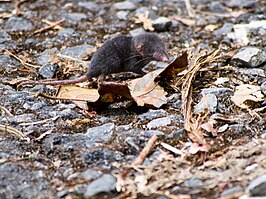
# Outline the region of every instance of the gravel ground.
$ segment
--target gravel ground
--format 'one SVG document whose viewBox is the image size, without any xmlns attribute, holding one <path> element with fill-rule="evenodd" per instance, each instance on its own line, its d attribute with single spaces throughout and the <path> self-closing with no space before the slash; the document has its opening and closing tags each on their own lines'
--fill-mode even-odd
<svg viewBox="0 0 266 199">
<path fill-rule="evenodd" d="M 262 0 L 191 0 L 191 10 L 186 3 L 190 1 L 131 0 L 123 1 L 101 0 L 90 1 L 78 0 L 63 0 L 9 1 L 0 1 L 0 141 L 0 199 L 23 198 L 154 198 L 158 199 L 175 198 L 241 198 L 266 197 L 266 118 L 265 114 L 266 76 L 266 3 Z M 56 100 L 36 95 L 36 93 L 56 94 L 59 87 L 42 85 L 17 87 L 18 83 L 25 80 L 58 79 L 70 79 L 84 75 L 93 52 L 107 40 L 119 34 L 134 36 L 144 32 L 153 32 L 159 35 L 165 43 L 168 52 L 172 58 L 187 50 L 194 57 L 203 52 L 208 52 L 208 56 L 201 56 L 199 60 L 205 60 L 214 56 L 213 51 L 218 50 L 214 62 L 208 61 L 195 75 L 192 82 L 191 120 L 188 127 L 188 115 L 184 115 L 184 78 L 180 75 L 170 80 L 158 81 L 164 90 L 166 102 L 158 107 L 144 106 L 130 100 L 120 102 L 102 103 L 100 107 L 92 104 L 86 104 L 87 109 L 70 100 Z M 157 135 L 157 139 L 149 154 L 140 166 L 134 162 L 153 135 Z M 138 78 L 135 74 L 126 73 L 109 76 L 107 81 L 118 82 Z M 90 85 L 80 85 L 84 87 L 97 88 L 97 82 Z M 153 63 L 155 69 L 162 67 L 159 63 Z"/>
</svg>

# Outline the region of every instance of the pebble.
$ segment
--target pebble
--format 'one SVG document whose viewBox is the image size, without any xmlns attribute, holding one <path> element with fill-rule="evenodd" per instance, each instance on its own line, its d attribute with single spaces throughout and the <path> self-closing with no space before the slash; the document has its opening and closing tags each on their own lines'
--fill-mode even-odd
<svg viewBox="0 0 266 199">
<path fill-rule="evenodd" d="M 128 12 L 126 11 L 120 11 L 116 13 L 117 18 L 121 20 L 127 20 L 127 18 Z"/>
<path fill-rule="evenodd" d="M 110 169 L 110 168 L 113 164 L 115 161 L 119 162 L 123 160 L 124 156 L 121 152 L 108 150 L 107 149 L 103 149 L 99 148 L 101 149 L 96 149 L 96 150 L 85 153 L 83 158 L 85 163 L 89 165 L 93 165 L 98 164 L 96 165 L 101 165 L 101 167 L 106 167 L 106 169 Z"/>
<path fill-rule="evenodd" d="M 102 175 L 102 172 L 95 169 L 87 169 L 87 170 L 82 173 L 81 172 L 81 177 L 86 180 L 89 181 L 94 180 L 98 178 Z"/>
<path fill-rule="evenodd" d="M 169 19 L 165 17 L 160 17 L 156 19 L 157 20 L 152 21 L 152 25 L 156 31 L 165 31 L 169 30 L 172 24 L 172 21 Z"/>
<path fill-rule="evenodd" d="M 231 61 L 233 65 L 248 67 L 256 67 L 260 65 L 265 62 L 266 62 L 266 51 L 263 50 L 256 47 L 246 47 L 241 49 L 240 50 L 237 54 L 236 53 L 233 57 Z"/>
<path fill-rule="evenodd" d="M 214 35 L 220 37 L 218 36 L 223 36 L 228 34 L 228 33 L 232 31 L 233 27 L 233 24 L 231 23 L 224 23 L 222 27 L 218 29 L 213 31 L 213 33 Z"/>
<path fill-rule="evenodd" d="M 135 16 L 139 16 L 140 14 L 144 14 L 148 13 L 148 15 L 149 19 L 154 20 L 157 18 L 158 18 L 158 17 L 155 11 L 151 9 L 148 7 L 140 7 L 136 9 L 135 14 L 136 12 Z"/>
<path fill-rule="evenodd" d="M 186 135 L 186 131 L 182 128 L 183 129 L 180 129 L 176 131 L 172 132 L 168 135 L 167 134 L 167 138 L 172 139 L 181 138 Z"/>
<path fill-rule="evenodd" d="M 149 138 L 153 136 L 154 135 L 155 135 L 159 137 L 164 137 L 165 135 L 162 131 L 156 130 L 148 130 L 143 132 L 144 136 Z"/>
<path fill-rule="evenodd" d="M 66 57 L 71 57 L 71 58 L 80 60 L 86 56 L 87 54 L 87 50 L 90 48 L 92 48 L 92 46 L 87 44 L 84 44 L 76 46 L 72 47 L 69 47 L 63 50 L 57 54 L 57 56 L 61 57 L 68 56 Z"/>
<path fill-rule="evenodd" d="M 5 26 L 5 30 L 10 32 L 25 31 L 30 31 L 34 30 L 34 27 L 31 22 L 26 19 L 19 17 L 10 17 L 7 22 Z"/>
<path fill-rule="evenodd" d="M 223 13 L 228 13 L 228 9 L 221 4 L 220 2 L 212 1 L 211 1 L 210 5 L 208 5 L 209 12 L 210 11 L 214 13 L 221 13 L 225 14 Z"/>
<path fill-rule="evenodd" d="M 138 119 L 142 120 L 140 121 L 147 120 L 153 120 L 153 119 L 161 117 L 165 117 L 167 114 L 167 112 L 166 111 L 162 109 L 158 109 L 156 110 L 150 109 L 149 111 L 138 116 Z"/>
<path fill-rule="evenodd" d="M 42 78 L 46 79 L 49 79 L 55 77 L 57 71 L 59 67 L 57 63 L 46 63 L 48 64 L 44 64 L 38 71 L 38 73 Z"/>
<path fill-rule="evenodd" d="M 266 77 L 265 72 L 263 69 L 255 68 L 250 68 L 252 69 L 246 68 L 240 68 L 238 71 L 239 73 L 247 75 L 262 77 Z"/>
<path fill-rule="evenodd" d="M 266 97 L 266 81 L 263 83 L 262 83 L 260 87 L 261 87 L 262 94 L 263 93 Z"/>
<path fill-rule="evenodd" d="M 3 71 L 10 72 L 19 66 L 21 64 L 18 61 L 11 57 L 7 55 L 0 55 L 0 67 L 1 71 L 3 68 Z"/>
<path fill-rule="evenodd" d="M 67 21 L 68 22 L 72 24 L 80 23 L 82 21 L 86 19 L 87 19 L 87 15 L 82 13 L 67 13 L 67 15 L 65 17 Z"/>
<path fill-rule="evenodd" d="M 242 187 L 238 186 L 234 187 L 224 190 L 221 194 L 221 197 L 225 199 L 228 198 L 236 198 L 241 195 L 242 195 L 244 190 L 243 189 Z"/>
<path fill-rule="evenodd" d="M 42 65 L 52 62 L 52 58 L 53 56 L 51 55 L 56 54 L 57 50 L 57 48 L 50 48 L 52 49 L 47 49 L 44 51 L 40 53 L 39 54 L 37 57 L 37 61 L 38 65 Z"/>
<path fill-rule="evenodd" d="M 62 36 L 66 37 L 70 36 L 74 34 L 75 30 L 71 28 L 67 28 L 63 29 L 58 32 L 58 36 Z"/>
<path fill-rule="evenodd" d="M 188 187 L 193 187 L 191 188 L 196 187 L 202 186 L 203 183 L 201 179 L 197 178 L 191 178 L 189 179 L 188 179 L 184 181 L 184 185 Z"/>
<path fill-rule="evenodd" d="M 158 118 L 153 120 L 147 124 L 147 128 L 150 129 L 154 129 L 159 127 L 166 126 L 171 124 L 171 119 L 168 117 L 161 117 L 163 118 Z"/>
<path fill-rule="evenodd" d="M 206 95 L 211 94 L 220 95 L 225 94 L 229 92 L 233 92 L 233 90 L 229 88 L 225 88 L 224 86 L 224 88 L 220 88 L 216 87 L 217 88 L 211 88 L 203 89 L 201 90 L 201 94 L 205 94 Z"/>
<path fill-rule="evenodd" d="M 130 1 L 124 1 L 122 2 L 114 3 L 113 6 L 114 9 L 119 10 L 132 10 L 136 9 L 136 8 L 135 4 Z"/>
<path fill-rule="evenodd" d="M 2 43 L 6 42 L 11 41 L 11 37 L 6 31 L 2 30 L 0 30 L 0 43 Z"/>
<path fill-rule="evenodd" d="M 104 143 L 108 142 L 111 138 L 112 137 L 115 126 L 115 124 L 113 123 L 108 123 L 103 125 L 91 128 L 88 129 L 86 134 L 85 134 L 87 137 L 87 143 L 86 141 L 87 146 L 89 146 L 94 143 L 98 142 L 99 143 Z"/>
<path fill-rule="evenodd" d="M 226 1 L 224 2 L 227 7 L 234 8 L 254 8 L 254 7 L 257 2 L 256 0 L 228 0 L 230 1 Z"/>
<path fill-rule="evenodd" d="M 257 197 L 262 196 L 266 196 L 266 175 L 263 175 L 256 178 L 257 179 L 252 180 L 246 189 L 246 192 L 249 193 L 250 196 Z"/>
<path fill-rule="evenodd" d="M 89 11 L 98 11 L 99 9 L 99 7 L 96 3 L 92 2 L 78 2 L 78 6 L 85 9 Z"/>
<path fill-rule="evenodd" d="M 91 183 L 86 187 L 86 191 L 84 195 L 86 197 L 90 197 L 94 196 L 99 193 L 105 192 L 109 192 L 115 190 L 116 186 L 116 178 L 113 176 L 109 174 L 104 174 L 104 175 Z"/>
<path fill-rule="evenodd" d="M 129 32 L 132 37 L 137 36 L 137 35 L 146 33 L 146 30 L 145 32 L 144 28 L 141 27 L 141 28 L 134 29 L 129 31 Z"/>
<path fill-rule="evenodd" d="M 33 118 L 35 117 L 34 114 L 20 114 L 22 115 L 17 115 L 9 119 L 10 123 L 16 124 L 29 122 L 33 122 L 34 120 Z"/>
<path fill-rule="evenodd" d="M 218 102 L 216 95 L 212 94 L 207 94 L 206 96 L 207 104 L 208 102 L 209 111 L 213 113 L 214 111 L 215 113 L 217 108 Z M 195 114 L 202 112 L 207 108 L 206 103 L 204 98 L 202 98 L 199 103 L 195 106 L 194 111 Z"/>
</svg>

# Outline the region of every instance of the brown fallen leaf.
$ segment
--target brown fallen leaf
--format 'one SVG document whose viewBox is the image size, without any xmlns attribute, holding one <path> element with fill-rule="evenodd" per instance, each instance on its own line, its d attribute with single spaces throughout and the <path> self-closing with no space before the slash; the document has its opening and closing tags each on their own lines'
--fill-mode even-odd
<svg viewBox="0 0 266 199">
<path fill-rule="evenodd" d="M 97 89 L 88 89 L 70 85 L 70 86 L 61 86 L 57 93 L 57 97 L 63 99 L 70 99 L 79 107 L 85 110 L 89 110 L 88 109 L 86 101 L 96 102 L 99 98 L 100 96 Z M 85 101 L 80 101 L 80 100 L 84 100 Z"/>
<path fill-rule="evenodd" d="M 234 94 L 231 98 L 234 103 L 239 107 L 246 109 L 253 108 L 252 105 L 253 105 L 258 102 L 260 102 L 264 100 L 264 95 L 262 94 L 260 86 L 253 85 L 247 84 L 243 84 L 236 87 L 236 90 Z"/>
<path fill-rule="evenodd" d="M 154 27 L 152 25 L 151 19 L 149 19 L 149 12 L 144 12 L 146 13 L 141 13 L 137 15 L 137 18 L 132 18 L 134 19 L 136 23 L 143 23 L 143 27 L 145 30 L 154 31 Z"/>
</svg>

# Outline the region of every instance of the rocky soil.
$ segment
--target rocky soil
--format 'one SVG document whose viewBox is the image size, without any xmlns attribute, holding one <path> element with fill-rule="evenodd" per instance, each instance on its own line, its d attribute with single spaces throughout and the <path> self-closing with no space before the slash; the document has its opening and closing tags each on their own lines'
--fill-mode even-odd
<svg viewBox="0 0 266 199">
<path fill-rule="evenodd" d="M 129 0 L 125 1 L 105 0 L 86 1 L 82 0 L 57 0 L 16 1 L 2 0 L 0 4 L 0 133 L 0 199 L 23 198 L 154 198 L 158 199 L 177 198 L 241 198 L 266 197 L 266 99 L 266 3 L 262 0 L 190 0 L 191 8 L 188 1 L 172 0 Z M 194 75 L 191 87 L 191 115 L 184 115 L 184 75 L 180 74 L 170 82 L 164 82 L 164 88 L 167 93 L 167 102 L 158 108 L 142 106 L 131 101 L 115 102 L 107 106 L 95 107 L 89 105 L 89 109 L 83 109 L 71 100 L 55 100 L 35 95 L 40 92 L 55 96 L 58 86 L 29 86 L 17 87 L 18 83 L 25 80 L 58 79 L 69 79 L 78 77 L 85 73 L 92 53 L 107 40 L 119 34 L 134 36 L 144 32 L 154 32 L 162 38 L 172 58 L 187 50 L 192 55 L 201 52 L 208 52 L 210 58 L 212 51 L 217 50 L 218 55 L 213 62 L 208 62 Z M 141 165 L 134 162 L 153 135 L 158 136 L 156 141 Z M 137 77 L 133 74 L 119 74 L 108 77 L 107 81 L 119 82 Z M 92 83 L 89 87 L 97 88 L 97 83 Z"/>
</svg>

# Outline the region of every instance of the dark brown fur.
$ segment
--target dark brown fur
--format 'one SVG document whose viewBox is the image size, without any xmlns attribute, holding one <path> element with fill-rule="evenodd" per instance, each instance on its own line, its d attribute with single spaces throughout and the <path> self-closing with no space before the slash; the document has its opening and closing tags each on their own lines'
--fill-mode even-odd
<svg viewBox="0 0 266 199">
<path fill-rule="evenodd" d="M 80 83 L 86 81 L 90 81 L 94 77 L 98 78 L 102 80 L 104 79 L 106 75 L 123 72 L 134 72 L 138 74 L 144 75 L 145 73 L 141 70 L 146 64 L 153 60 L 160 61 L 168 61 L 168 57 L 163 43 L 161 39 L 157 35 L 150 33 L 146 33 L 134 37 L 118 36 L 105 42 L 93 55 L 87 73 L 79 78 L 71 80 L 46 81 L 26 82 L 21 83 L 20 85 L 35 85 L 39 84 L 46 85 L 62 85 Z"/>
</svg>

